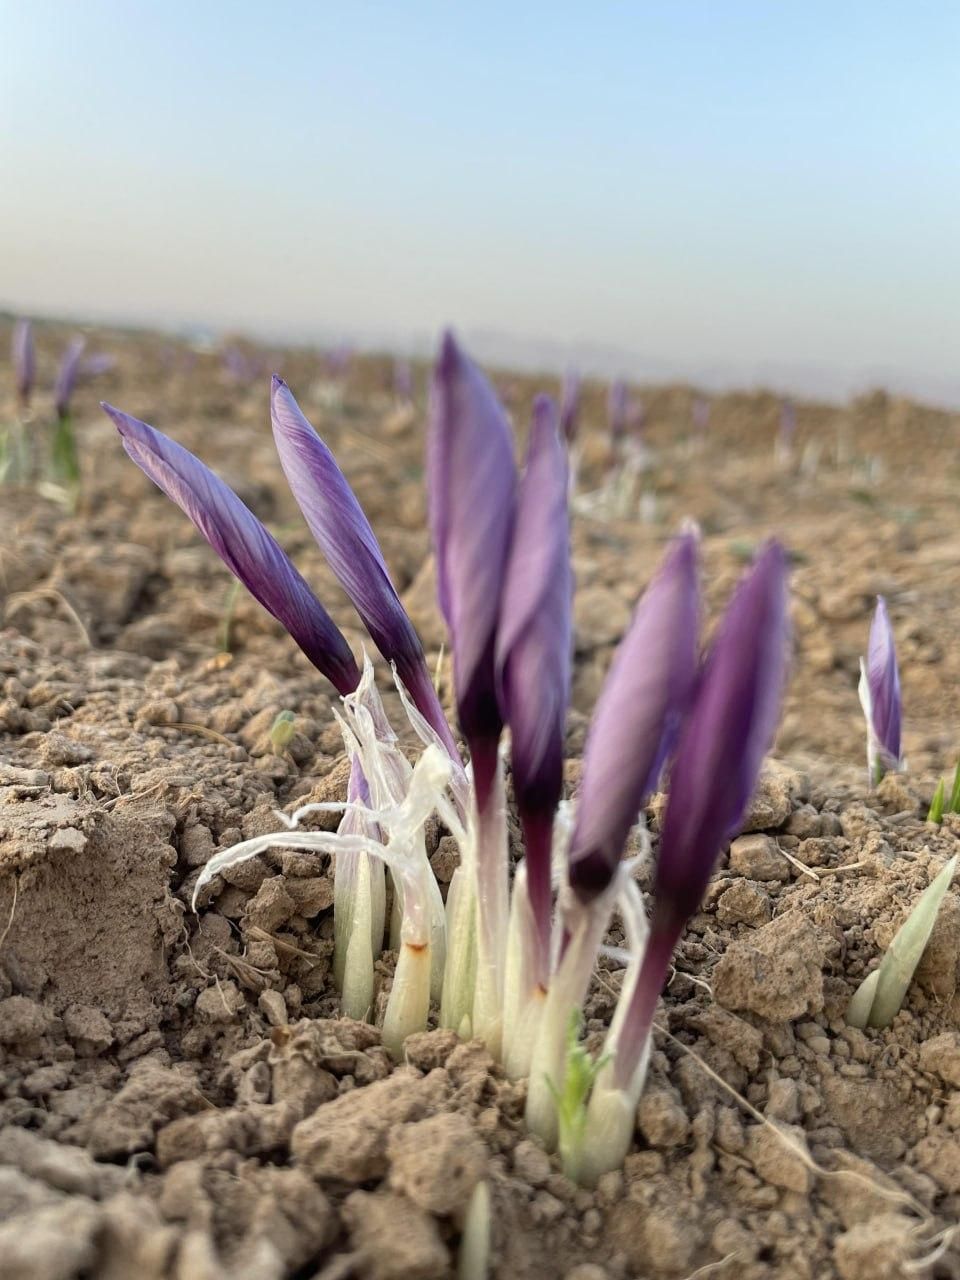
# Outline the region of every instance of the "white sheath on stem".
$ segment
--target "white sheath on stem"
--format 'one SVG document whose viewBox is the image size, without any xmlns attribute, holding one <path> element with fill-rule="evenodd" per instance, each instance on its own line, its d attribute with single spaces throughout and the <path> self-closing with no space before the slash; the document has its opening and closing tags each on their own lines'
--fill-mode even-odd
<svg viewBox="0 0 960 1280">
<path fill-rule="evenodd" d="M 547 993 L 537 978 L 536 928 L 529 902 L 526 865 L 522 862 L 514 876 L 506 950 L 503 1009 L 503 1062 L 507 1077 L 516 1080 L 528 1076 Z"/>
<path fill-rule="evenodd" d="M 477 971 L 473 1010 L 473 1034 L 483 1039 L 492 1056 L 500 1058 L 502 1045 L 502 1010 L 504 967 L 509 906 L 507 828 L 502 759 L 498 753 L 494 779 L 484 812 L 476 814 L 476 853 L 475 857 L 477 940 Z"/>
</svg>

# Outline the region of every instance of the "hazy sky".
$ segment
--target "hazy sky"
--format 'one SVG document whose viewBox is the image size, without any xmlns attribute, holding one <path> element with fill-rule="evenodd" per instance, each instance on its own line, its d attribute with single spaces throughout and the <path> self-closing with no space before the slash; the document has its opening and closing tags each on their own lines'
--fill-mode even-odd
<svg viewBox="0 0 960 1280">
<path fill-rule="evenodd" d="M 657 3 L 365 3 L 249 2 L 242 0 L 0 0 L 0 304 L 33 311 L 223 325 L 288 336 L 430 334 L 443 324 L 565 344 L 609 346 L 637 354 L 637 366 L 800 379 L 820 373 L 856 380 L 877 369 L 932 395 L 960 399 L 960 6 L 955 1 L 661 0 Z"/>
</svg>

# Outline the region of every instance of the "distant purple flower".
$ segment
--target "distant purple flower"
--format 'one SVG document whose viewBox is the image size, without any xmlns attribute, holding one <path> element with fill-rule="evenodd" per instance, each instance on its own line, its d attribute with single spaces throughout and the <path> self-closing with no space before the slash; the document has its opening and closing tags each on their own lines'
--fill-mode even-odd
<svg viewBox="0 0 960 1280">
<path fill-rule="evenodd" d="M 698 435 L 705 435 L 709 427 L 711 412 L 710 402 L 704 397 L 699 395 L 694 397 L 691 409 L 691 417 L 693 428 Z"/>
<path fill-rule="evenodd" d="M 86 341 L 81 337 L 76 337 L 68 344 L 61 361 L 55 387 L 55 407 L 58 417 L 62 419 L 68 417 L 70 401 L 80 373 L 82 355 Z"/>
<path fill-rule="evenodd" d="M 325 363 L 327 376 L 334 379 L 346 376 L 353 358 L 353 349 L 348 343 L 341 343 L 325 355 Z"/>
<path fill-rule="evenodd" d="M 775 733 L 786 671 L 788 637 L 786 556 L 781 545 L 771 541 L 739 585 L 715 635 L 673 763 L 654 879 L 654 903 L 649 938 L 616 1058 L 617 1087 L 626 1087 L 640 1058 L 671 957 L 687 919 L 698 909 L 721 848 L 739 827 Z"/>
<path fill-rule="evenodd" d="M 235 345 L 230 345 L 222 351 L 222 361 L 224 369 L 230 379 L 238 383 L 249 383 L 258 377 L 262 371 L 262 361 L 256 356 Z"/>
<path fill-rule="evenodd" d="M 626 383 L 622 380 L 616 380 L 610 387 L 608 394 L 608 425 L 611 438 L 614 442 L 619 441 L 626 433 L 628 425 L 629 411 L 629 392 Z"/>
<path fill-rule="evenodd" d="M 345 639 L 275 539 L 229 487 L 186 449 L 146 424 L 104 403 L 102 407 L 117 427 L 127 454 L 168 497 L 181 507 L 231 571 L 275 618 L 280 622 L 315 666 L 344 694 L 354 691 L 359 681 L 359 670 Z"/>
<path fill-rule="evenodd" d="M 893 634 L 884 598 L 879 595 L 870 631 L 867 660 L 861 662 L 860 697 L 868 727 L 868 765 L 871 784 L 876 785 L 887 771 L 898 771 L 901 767 L 901 690 Z"/>
<path fill-rule="evenodd" d="M 396 664 L 399 674 L 417 706 L 456 759 L 460 760 L 428 674 L 420 641 L 396 593 L 374 532 L 334 457 L 302 413 L 287 384 L 275 375 L 272 381 L 271 410 L 274 438 L 286 479 L 314 537 L 384 658 Z"/>
<path fill-rule="evenodd" d="M 792 400 L 786 399 L 781 401 L 780 420 L 780 437 L 781 443 L 785 448 L 789 448 L 793 442 L 797 426 L 796 408 Z"/>
<path fill-rule="evenodd" d="M 92 353 L 81 361 L 80 372 L 82 378 L 93 378 L 111 371 L 116 365 L 116 358 L 111 353 Z"/>
<path fill-rule="evenodd" d="M 569 370 L 565 375 L 562 384 L 560 406 L 560 430 L 563 438 L 569 446 L 576 437 L 579 419 L 581 394 L 581 384 L 579 374 L 573 370 Z"/>
<path fill-rule="evenodd" d="M 11 348 L 16 392 L 22 408 L 26 409 L 29 405 L 35 378 L 36 364 L 32 322 L 27 319 L 18 319 L 14 325 Z"/>
<path fill-rule="evenodd" d="M 396 398 L 404 403 L 413 403 L 415 390 L 413 371 L 409 360 L 398 359 L 394 361 L 393 380 L 393 387 Z"/>
<path fill-rule="evenodd" d="M 495 690 L 494 649 L 502 586 L 514 523 L 516 476 L 510 428 L 489 382 L 448 333 L 444 336 L 433 378 L 427 461 L 430 524 L 436 557 L 439 602 L 451 636 L 459 718 L 472 755 L 479 807 L 485 805 L 494 773 L 497 746 L 502 724 Z"/>
<path fill-rule="evenodd" d="M 496 664 L 502 713 L 511 730 L 511 756 L 514 790 L 524 831 L 530 902 L 541 932 L 541 954 L 548 955 L 551 887 L 551 843 L 553 818 L 562 793 L 564 733 L 571 678 L 572 620 L 572 590 L 567 503 L 568 478 L 565 450 L 559 435 L 556 407 L 547 395 L 535 400 L 526 467 L 519 485 L 516 524 L 504 583 L 496 645 Z"/>
<path fill-rule="evenodd" d="M 646 425 L 646 410 L 643 401 L 639 399 L 636 399 L 631 402 L 628 415 L 629 427 L 632 433 L 638 436 L 642 436 Z"/>
<path fill-rule="evenodd" d="M 637 607 L 628 630 L 614 658 L 595 709 L 587 738 L 576 818 L 569 853 L 569 882 L 583 901 L 590 901 L 610 883 L 620 859 L 630 830 L 658 781 L 692 697 L 697 669 L 699 606 L 697 534 L 691 530 L 676 538 Z"/>
</svg>

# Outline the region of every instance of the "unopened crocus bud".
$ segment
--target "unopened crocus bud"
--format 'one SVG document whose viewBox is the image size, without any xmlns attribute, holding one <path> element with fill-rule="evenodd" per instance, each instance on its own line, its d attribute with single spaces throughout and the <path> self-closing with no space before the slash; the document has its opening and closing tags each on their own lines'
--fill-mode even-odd
<svg viewBox="0 0 960 1280">
<path fill-rule="evenodd" d="M 571 680 L 572 621 L 572 590 L 567 503 L 568 477 L 565 450 L 559 434 L 556 407 L 546 395 L 535 401 L 526 466 L 519 485 L 516 521 L 503 589 L 496 645 L 498 688 L 503 715 L 511 730 L 511 755 L 514 790 L 524 830 L 529 898 L 545 955 L 549 941 L 551 882 L 550 856 L 553 818 L 562 793 L 564 732 Z"/>
<path fill-rule="evenodd" d="M 459 719 L 471 751 L 478 805 L 484 807 L 493 778 L 502 720 L 496 692 L 494 651 L 502 588 L 515 518 L 516 476 L 510 428 L 490 383 L 447 332 L 443 339 L 433 378 L 427 462 L 430 521 L 436 560 L 439 602 L 450 632 Z"/>
<path fill-rule="evenodd" d="M 787 611 L 787 564 L 782 545 L 771 541 L 739 585 L 715 634 L 673 762 L 654 880 L 654 905 L 646 950 L 617 1053 L 615 1072 L 618 1087 L 624 1088 L 632 1078 L 647 1041 L 655 1008 L 675 946 L 687 920 L 698 909 L 721 848 L 738 829 L 757 782 L 762 762 L 772 742 L 778 720 L 786 670 L 789 629 Z"/>
<path fill-rule="evenodd" d="M 156 429 L 104 403 L 103 407 L 119 431 L 126 452 L 143 471 L 188 516 L 231 571 L 290 634 L 313 664 L 330 680 L 342 695 L 354 691 L 361 676 L 347 642 L 276 540 L 230 488 L 191 453 Z"/>
<path fill-rule="evenodd" d="M 275 376 L 272 381 L 271 410 L 274 437 L 283 471 L 310 530 L 384 658 L 393 663 L 418 709 L 445 743 L 453 758 L 460 760 L 428 674 L 420 640 L 397 595 L 375 535 L 350 486 L 329 449 L 303 415 L 287 384 Z"/>
<path fill-rule="evenodd" d="M 32 322 L 23 318 L 16 321 L 13 329 L 11 351 L 17 397 L 23 410 L 28 408 L 35 379 L 36 364 Z"/>
<path fill-rule="evenodd" d="M 705 435 L 709 426 L 711 411 L 710 403 L 704 396 L 696 396 L 693 401 L 691 409 L 691 419 L 693 428 L 696 434 L 701 436 Z"/>
<path fill-rule="evenodd" d="M 901 692 L 893 633 L 884 598 L 879 595 L 871 626 L 866 662 L 862 658 L 859 694 L 867 725 L 868 753 L 868 768 L 871 785 L 877 785 L 887 771 L 897 771 L 902 767 L 901 752 Z"/>
<path fill-rule="evenodd" d="M 70 402 L 80 374 L 81 360 L 86 341 L 81 337 L 76 337 L 68 344 L 61 361 L 55 387 L 55 407 L 58 418 L 63 419 L 69 415 Z"/>
<path fill-rule="evenodd" d="M 596 706 L 587 737 L 576 817 L 569 852 L 569 882 L 582 901 L 587 902 L 605 890 L 614 876 L 630 831 L 645 801 L 656 786 L 692 697 L 697 670 L 699 605 L 697 534 L 691 530 L 680 535 L 670 546 L 657 573 L 638 604 L 628 630 L 616 654 Z"/>
<path fill-rule="evenodd" d="M 560 403 L 560 434 L 569 446 L 576 438 L 579 422 L 581 391 L 581 384 L 579 374 L 574 370 L 568 370 L 563 379 Z"/>
<path fill-rule="evenodd" d="M 404 359 L 398 359 L 394 362 L 393 377 L 393 387 L 396 398 L 403 403 L 411 403 L 414 399 L 414 381 L 413 372 L 410 362 Z"/>
<path fill-rule="evenodd" d="M 611 438 L 614 442 L 619 441 L 627 432 L 629 413 L 629 392 L 626 383 L 622 380 L 616 380 L 610 387 L 608 395 L 608 425 Z"/>
</svg>

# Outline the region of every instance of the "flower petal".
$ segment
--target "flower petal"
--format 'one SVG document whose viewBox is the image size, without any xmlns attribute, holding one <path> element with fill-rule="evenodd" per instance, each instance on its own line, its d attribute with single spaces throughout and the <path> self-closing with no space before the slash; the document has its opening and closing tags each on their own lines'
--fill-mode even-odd
<svg viewBox="0 0 960 1280">
<path fill-rule="evenodd" d="M 55 406 L 58 417 L 63 418 L 68 414 L 70 401 L 79 376 L 81 359 L 85 346 L 85 339 L 76 336 L 68 345 L 61 360 L 55 387 Z"/>
<path fill-rule="evenodd" d="M 359 683 L 359 670 L 345 639 L 276 540 L 225 483 L 183 447 L 150 426 L 104 403 L 103 407 L 118 428 L 127 454 L 168 497 L 181 507 L 235 576 L 245 585 L 254 597 L 281 623 L 315 666 L 344 694 L 351 692 Z"/>
<path fill-rule="evenodd" d="M 698 907 L 721 848 L 738 827 L 756 785 L 764 755 L 772 743 L 777 723 L 786 671 L 789 629 L 787 613 L 787 564 L 783 547 L 773 540 L 738 587 L 720 623 L 708 655 L 694 704 L 681 737 L 672 770 L 655 877 L 655 915 L 685 921 Z"/>
<path fill-rule="evenodd" d="M 568 479 L 565 452 L 559 436 L 556 408 L 547 395 L 536 398 L 526 466 L 518 492 L 516 524 L 504 583 L 496 645 L 496 667 L 501 710 L 511 729 L 511 756 L 515 791 L 521 814 L 530 810 L 552 815 L 561 796 L 564 726 L 570 692 L 572 631 L 571 610 L 572 584 L 567 506 Z"/>
<path fill-rule="evenodd" d="M 476 761 L 476 744 L 494 745 L 502 728 L 494 680 L 494 644 L 502 586 L 514 521 L 516 474 L 510 428 L 490 383 L 447 333 L 444 337 L 433 380 L 427 462 L 431 528 L 436 555 L 439 602 L 450 632 L 460 721 Z"/>
<path fill-rule="evenodd" d="M 893 634 L 884 598 L 879 595 L 870 632 L 867 660 L 867 677 L 869 688 L 872 724 L 880 747 L 884 769 L 897 768 L 900 763 L 901 741 L 901 690 Z"/>
<path fill-rule="evenodd" d="M 675 540 L 638 605 L 606 679 L 591 722 L 584 756 L 582 782 L 569 857 L 569 881 L 584 902 L 594 897 L 610 883 L 640 809 L 658 781 L 690 701 L 696 680 L 699 613 L 697 534 L 687 530 Z"/>
</svg>

